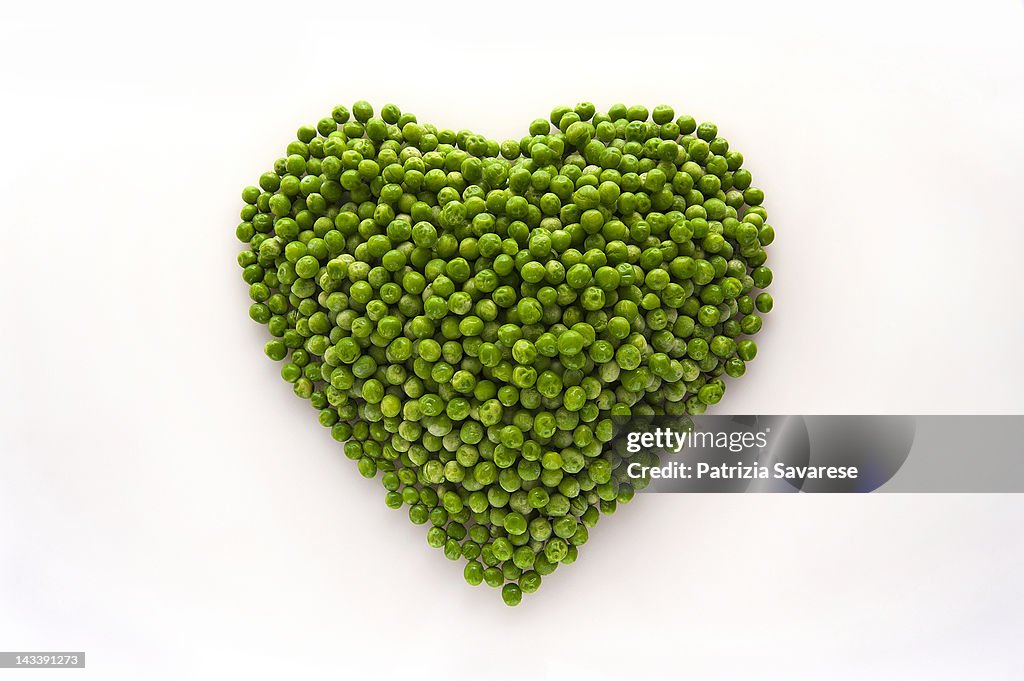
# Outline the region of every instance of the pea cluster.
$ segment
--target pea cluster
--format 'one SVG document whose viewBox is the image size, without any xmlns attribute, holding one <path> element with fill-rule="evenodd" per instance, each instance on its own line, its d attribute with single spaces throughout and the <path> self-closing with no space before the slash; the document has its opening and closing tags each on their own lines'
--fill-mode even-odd
<svg viewBox="0 0 1024 681">
<path fill-rule="evenodd" d="M 571 564 L 602 514 L 610 514 L 636 490 L 615 472 L 622 461 L 604 446 L 630 416 L 700 414 L 723 398 L 726 376 L 740 377 L 758 350 L 752 339 L 773 304 L 765 248 L 774 240 L 760 190 L 715 125 L 676 115 L 671 107 L 615 106 L 600 114 L 591 103 L 555 108 L 548 119 L 535 119 L 524 138 L 499 143 L 468 131 L 442 130 L 388 104 L 378 112 L 364 100 L 301 129 L 272 169 L 241 193 L 245 203 L 235 235 L 248 246 L 237 258 L 252 301 L 249 314 L 272 334 L 265 350 L 299 397 L 308 400 L 364 477 L 381 476 L 388 508 L 406 508 L 411 522 L 428 526 L 427 542 L 452 560 L 465 559 L 465 581 L 500 588 L 504 603 L 515 605 L 561 564 Z"/>
</svg>

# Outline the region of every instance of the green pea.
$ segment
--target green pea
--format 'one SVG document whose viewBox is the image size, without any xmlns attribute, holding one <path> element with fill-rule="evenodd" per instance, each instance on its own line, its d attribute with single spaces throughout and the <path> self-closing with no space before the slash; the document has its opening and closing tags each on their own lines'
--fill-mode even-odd
<svg viewBox="0 0 1024 681">
<path fill-rule="evenodd" d="M 512 512 L 505 516 L 504 522 L 503 524 L 506 531 L 513 535 L 520 535 L 526 532 L 527 528 L 527 522 L 523 515 L 517 512 Z"/>
<path fill-rule="evenodd" d="M 502 598 L 505 604 L 511 606 L 518 605 L 522 599 L 522 590 L 517 584 L 507 583 L 502 587 Z"/>
</svg>

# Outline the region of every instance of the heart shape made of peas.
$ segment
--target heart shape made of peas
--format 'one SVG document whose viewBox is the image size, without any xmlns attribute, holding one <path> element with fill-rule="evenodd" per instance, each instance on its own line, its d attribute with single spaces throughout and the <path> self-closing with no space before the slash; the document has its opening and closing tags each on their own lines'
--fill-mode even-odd
<svg viewBox="0 0 1024 681">
<path fill-rule="evenodd" d="M 244 203 L 236 235 L 247 247 L 237 257 L 252 300 L 249 316 L 271 332 L 265 350 L 299 397 L 308 400 L 364 477 L 381 476 L 388 508 L 407 508 L 411 522 L 427 526 L 427 542 L 452 560 L 465 559 L 465 581 L 499 587 L 505 604 L 515 605 L 561 564 L 573 563 L 598 519 L 631 498 L 639 484 L 621 475 L 623 459 L 605 447 L 630 416 L 700 414 L 723 398 L 726 377 L 739 377 L 758 351 L 752 337 L 773 305 L 765 249 L 774 239 L 760 190 L 715 125 L 676 115 L 672 108 L 615 105 L 602 114 L 590 103 L 555 108 L 548 119 L 533 120 L 524 138 L 499 143 L 468 131 L 441 130 L 388 103 L 376 117 L 370 103 L 361 100 L 301 129 L 271 170 L 241 192 Z"/>
</svg>

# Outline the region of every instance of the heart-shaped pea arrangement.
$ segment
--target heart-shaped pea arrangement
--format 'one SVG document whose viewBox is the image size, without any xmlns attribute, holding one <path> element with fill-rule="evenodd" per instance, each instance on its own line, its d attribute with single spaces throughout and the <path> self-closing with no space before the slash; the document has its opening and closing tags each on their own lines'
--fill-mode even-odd
<svg viewBox="0 0 1024 681">
<path fill-rule="evenodd" d="M 252 299 L 250 317 L 271 331 L 265 354 L 284 363 L 280 374 L 319 411 L 319 418 L 366 478 L 381 476 L 389 508 L 407 507 L 411 522 L 428 525 L 427 541 L 452 560 L 465 559 L 465 581 L 499 587 L 506 604 L 515 605 L 560 564 L 573 563 L 597 520 L 634 496 L 634 484 L 616 472 L 623 461 L 604 446 L 629 416 L 699 414 L 723 398 L 726 375 L 738 378 L 757 351 L 752 339 L 772 305 L 765 248 L 775 237 L 750 174 L 714 124 L 676 115 L 670 107 L 614 106 L 600 114 L 591 103 L 553 109 L 549 120 L 533 120 L 526 137 L 499 143 L 468 131 L 440 130 L 389 104 L 377 115 L 366 101 L 351 108 L 338 107 L 314 127 L 303 126 L 273 169 L 241 193 L 245 204 L 236 234 L 248 247 L 237 258 Z"/>
</svg>

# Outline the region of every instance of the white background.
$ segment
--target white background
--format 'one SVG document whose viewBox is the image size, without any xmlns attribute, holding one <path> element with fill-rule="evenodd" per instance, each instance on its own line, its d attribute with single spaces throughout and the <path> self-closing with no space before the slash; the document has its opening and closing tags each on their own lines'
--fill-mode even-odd
<svg viewBox="0 0 1024 681">
<path fill-rule="evenodd" d="M 4 287 L 0 382 L 0 650 L 86 650 L 89 666 L 75 678 L 471 678 L 521 678 L 866 679 L 1021 679 L 1024 587 L 1021 496 L 705 496 L 644 498 L 599 525 L 577 563 L 546 579 L 542 590 L 511 611 L 486 586 L 472 590 L 402 513 L 385 509 L 380 486 L 363 481 L 262 354 L 264 331 L 248 320 L 246 291 L 234 262 L 239 191 L 277 158 L 296 128 L 359 98 L 396 103 L 428 122 L 513 138 L 558 103 L 665 103 L 719 125 L 764 188 L 778 239 L 770 251 L 777 305 L 759 339 L 761 353 L 723 405 L 734 413 L 1024 413 L 1024 317 L 1019 310 L 1024 134 L 1024 8 L 1021 2 L 679 3 L 306 3 L 217 5 L 57 2 L 4 4 L 0 13 L 0 189 Z"/>
</svg>

